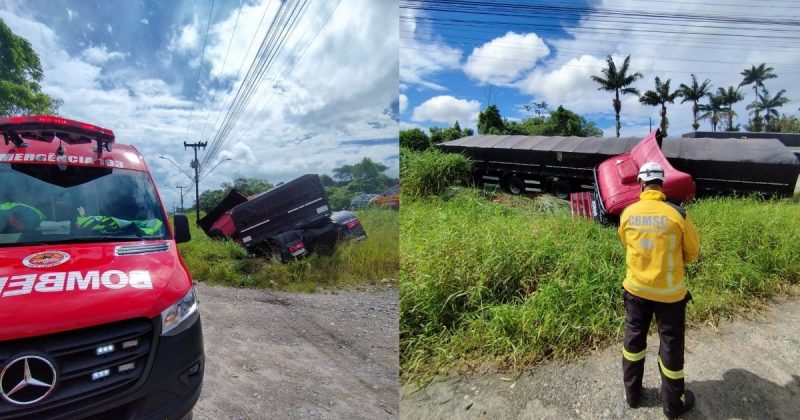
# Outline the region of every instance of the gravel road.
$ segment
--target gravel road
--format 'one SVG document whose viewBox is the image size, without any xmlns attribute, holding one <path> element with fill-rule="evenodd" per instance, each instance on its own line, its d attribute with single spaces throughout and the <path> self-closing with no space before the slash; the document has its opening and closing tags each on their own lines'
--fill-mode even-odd
<svg viewBox="0 0 800 420">
<path fill-rule="evenodd" d="M 401 403 L 401 418 L 414 419 L 462 418 L 623 418 L 650 419 L 663 418 L 658 387 L 660 383 L 656 361 L 658 336 L 648 338 L 647 364 L 644 383 L 645 391 L 643 407 L 631 410 L 624 402 L 624 392 L 621 380 L 621 343 L 596 354 L 587 357 L 580 363 L 549 363 L 519 375 L 481 375 L 435 383 L 415 393 L 411 387 L 404 388 Z M 716 330 L 711 327 L 690 330 L 687 335 L 686 372 L 688 389 L 693 390 L 697 398 L 697 406 L 683 418 L 800 419 L 800 299 L 772 301 L 763 316 L 756 319 L 723 323 Z"/>
<path fill-rule="evenodd" d="M 398 374 L 399 369 L 398 316 L 398 294 L 396 289 L 303 294 L 209 286 L 197 284 L 205 343 L 206 367 L 202 395 L 194 410 L 195 419 L 328 418 L 368 419 L 397 418 L 399 409 Z"/>
</svg>

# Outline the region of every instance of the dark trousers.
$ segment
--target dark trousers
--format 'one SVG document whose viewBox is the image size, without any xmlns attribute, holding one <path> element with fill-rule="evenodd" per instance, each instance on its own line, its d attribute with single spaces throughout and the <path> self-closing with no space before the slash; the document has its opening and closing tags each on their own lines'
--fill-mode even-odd
<svg viewBox="0 0 800 420">
<path fill-rule="evenodd" d="M 684 381 L 683 369 L 684 359 L 685 307 L 691 296 L 688 292 L 684 300 L 673 303 L 665 303 L 657 302 L 635 296 L 625 290 L 624 301 L 626 312 L 625 333 L 623 353 L 623 377 L 628 401 L 638 402 L 641 395 L 645 359 L 646 341 L 649 327 L 654 314 L 656 319 L 660 339 L 659 354 L 659 368 L 662 380 L 661 389 L 664 407 L 672 411 L 676 411 L 683 407 Z"/>
</svg>

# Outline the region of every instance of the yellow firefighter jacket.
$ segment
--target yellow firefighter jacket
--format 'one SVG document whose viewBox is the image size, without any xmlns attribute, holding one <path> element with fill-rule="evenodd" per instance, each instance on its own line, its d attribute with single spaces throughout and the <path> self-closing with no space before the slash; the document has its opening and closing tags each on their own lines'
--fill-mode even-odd
<svg viewBox="0 0 800 420">
<path fill-rule="evenodd" d="M 669 303 L 680 301 L 686 296 L 684 265 L 697 259 L 699 252 L 699 239 L 695 227 L 683 208 L 665 201 L 666 196 L 662 192 L 654 190 L 645 190 L 640 195 L 640 201 L 629 206 L 622 212 L 618 234 L 626 249 L 626 260 L 627 272 L 622 286 L 631 294 L 650 300 Z"/>
</svg>

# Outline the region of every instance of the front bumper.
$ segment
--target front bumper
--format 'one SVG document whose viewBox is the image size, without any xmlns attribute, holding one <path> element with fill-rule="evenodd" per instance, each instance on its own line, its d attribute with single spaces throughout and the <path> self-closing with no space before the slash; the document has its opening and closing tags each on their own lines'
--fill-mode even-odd
<svg viewBox="0 0 800 420">
<path fill-rule="evenodd" d="M 200 396 L 205 365 L 201 321 L 198 315 L 193 325 L 183 332 L 174 336 L 160 336 L 160 319 L 153 320 L 158 326 L 154 332 L 155 344 L 145 372 L 134 386 L 117 394 L 108 395 L 103 398 L 89 401 L 82 400 L 53 407 L 44 411 L 29 413 L 36 418 L 72 419 L 180 419 L 189 414 Z"/>
</svg>

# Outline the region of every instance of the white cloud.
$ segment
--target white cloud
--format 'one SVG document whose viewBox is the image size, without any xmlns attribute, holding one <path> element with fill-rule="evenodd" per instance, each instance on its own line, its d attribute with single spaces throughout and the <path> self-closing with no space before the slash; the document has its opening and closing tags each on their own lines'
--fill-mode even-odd
<svg viewBox="0 0 800 420">
<path fill-rule="evenodd" d="M 399 97 L 399 113 L 403 114 L 406 110 L 408 105 L 408 97 L 404 94 L 400 94 Z"/>
<path fill-rule="evenodd" d="M 280 2 L 261 1 L 254 4 L 243 6 L 237 23 L 237 10 L 232 10 L 231 14 L 224 20 L 212 26 L 209 31 L 209 44 L 206 51 L 206 56 L 212 65 L 212 74 L 216 77 L 224 76 L 229 77 L 234 76 L 240 71 L 241 65 L 244 61 L 245 65 L 242 74 L 247 70 L 247 64 L 251 62 L 258 50 L 260 42 L 267 32 L 270 23 L 279 9 Z M 235 26 L 237 32 L 233 32 Z"/>
<path fill-rule="evenodd" d="M 109 34 L 110 34 L 113 32 L 113 28 L 112 25 L 108 24 L 107 23 L 106 28 Z"/>
<path fill-rule="evenodd" d="M 448 124 L 452 124 L 457 120 L 463 125 L 470 124 L 476 120 L 480 109 L 480 103 L 476 100 L 459 99 L 448 95 L 442 95 L 431 98 L 414 108 L 411 119 L 418 122 L 427 121 L 438 122 Z"/>
<path fill-rule="evenodd" d="M 84 50 L 81 55 L 89 62 L 93 64 L 102 64 L 108 61 L 120 59 L 124 58 L 125 54 L 115 51 L 109 51 L 105 45 L 100 45 L 99 47 L 95 46 L 90 47 Z"/>
<path fill-rule="evenodd" d="M 535 100 L 546 100 L 553 107 L 560 104 L 594 119 L 600 117 L 613 119 L 612 99 L 613 93 L 597 90 L 599 85 L 589 79 L 591 75 L 598 75 L 605 66 L 605 57 L 610 54 L 619 66 L 629 53 L 631 57 L 630 70 L 642 73 L 644 77 L 633 85 L 642 92 L 654 88 L 654 76 L 672 80 L 672 89 L 677 89 L 681 83 L 691 83 L 690 73 L 695 73 L 700 81 L 710 78 L 715 92 L 718 87 L 737 86 L 741 79 L 740 71 L 763 62 L 773 67 L 779 77 L 765 82 L 772 92 L 785 87 L 793 102 L 784 107 L 787 113 L 795 112 L 800 104 L 800 92 L 792 93 L 792 86 L 800 86 L 800 50 L 789 48 L 777 42 L 767 45 L 763 39 L 747 37 L 754 33 L 746 28 L 721 31 L 728 33 L 739 33 L 740 37 L 720 37 L 720 30 L 710 25 L 695 25 L 690 36 L 681 30 L 680 25 L 674 27 L 676 33 L 663 32 L 656 36 L 652 34 L 653 23 L 645 20 L 627 23 L 624 35 L 613 35 L 618 28 L 600 13 L 590 13 L 582 18 L 577 28 L 566 28 L 569 36 L 548 42 L 556 55 L 527 74 L 516 85 L 520 90 L 533 96 Z M 738 16 L 749 12 L 754 19 L 763 16 L 793 16 L 797 11 L 780 2 L 760 4 L 758 11 L 734 5 L 710 7 L 701 3 L 676 5 L 666 2 L 616 1 L 604 0 L 596 9 L 645 10 L 673 13 Z M 640 104 L 635 96 L 626 96 L 623 100 L 621 120 L 623 124 L 622 135 L 638 135 L 646 132 L 649 117 L 656 126 L 660 119 L 657 108 Z M 668 105 L 669 136 L 676 136 L 692 130 L 691 102 L 682 104 L 677 100 L 675 104 Z M 751 115 L 744 109 L 753 99 L 752 89 L 742 88 L 745 99 L 733 107 L 739 116 L 735 121 L 744 125 Z M 702 121 L 700 129 L 709 129 L 708 122 Z M 613 135 L 613 129 L 605 135 Z"/>
<path fill-rule="evenodd" d="M 94 26 L 89 23 L 87 23 L 86 26 L 90 31 L 94 31 Z"/>
<path fill-rule="evenodd" d="M 413 10 L 403 9 L 403 18 L 400 22 L 400 77 L 401 89 L 405 89 L 409 85 L 416 85 L 420 87 L 440 91 L 447 89 L 438 83 L 431 80 L 432 76 L 443 71 L 459 68 L 461 60 L 463 54 L 461 50 L 447 45 L 439 39 L 431 35 L 432 29 L 429 24 L 424 24 L 420 27 L 417 21 L 418 16 Z"/>
<path fill-rule="evenodd" d="M 144 18 L 140 20 L 141 23 L 145 25 L 149 25 L 149 20 L 145 18 Z"/>
<path fill-rule="evenodd" d="M 535 33 L 521 34 L 509 32 L 503 36 L 496 38 L 479 47 L 475 48 L 468 58 L 464 69 L 465 73 L 472 78 L 482 83 L 501 85 L 509 83 L 517 79 L 524 72 L 533 68 L 539 60 L 549 55 L 550 51 L 546 44 Z"/>
<path fill-rule="evenodd" d="M 205 168 L 210 169 L 224 157 L 234 159 L 220 165 L 202 181 L 201 188 L 214 188 L 238 175 L 265 178 L 272 182 L 287 181 L 305 173 L 331 173 L 333 168 L 358 162 L 365 156 L 390 166 L 389 175 L 397 176 L 397 123 L 388 108 L 398 99 L 398 38 L 386 32 L 386 28 L 397 27 L 397 4 L 367 0 L 344 0 L 292 71 L 279 66 L 268 72 L 231 134 L 231 140 Z M 13 31 L 29 40 L 41 58 L 44 72 L 43 91 L 65 101 L 59 112 L 67 117 L 112 128 L 120 143 L 135 145 L 147 159 L 165 203 L 179 202 L 179 192 L 173 187 L 189 181 L 183 173 L 157 155 L 166 155 L 187 171 L 192 154 L 183 151 L 182 142 L 188 140 L 206 140 L 216 131 L 215 118 L 224 114 L 241 81 L 241 76 L 230 86 L 206 85 L 208 77 L 201 78 L 201 93 L 194 110 L 180 83 L 138 73 L 136 67 L 110 72 L 89 57 L 103 59 L 114 52 L 103 46 L 71 57 L 62 38 L 46 24 L 18 12 L 0 11 L 0 15 Z M 334 4 L 327 2 L 314 2 L 298 24 L 297 38 L 287 40 L 287 52 L 297 45 L 296 55 L 307 45 Z M 216 72 L 220 70 L 232 29 L 235 13 L 211 27 L 206 57 Z M 249 42 L 256 30 L 261 29 L 254 50 L 266 30 L 257 23 L 270 0 L 261 0 L 258 6 L 244 6 L 237 31 Z M 246 49 L 233 53 L 239 47 L 235 39 L 225 73 L 234 76 Z M 182 29 L 175 29 L 173 48 L 179 48 Z M 194 83 L 196 72 L 186 73 L 184 83 Z M 273 88 L 276 78 L 280 79 L 280 93 Z M 165 45 L 158 56 L 171 55 Z M 230 32 L 219 31 L 219 25 L 228 25 Z M 207 119 L 208 123 L 203 138 L 200 134 Z M 271 17 L 268 13 L 263 26 L 268 26 Z M 279 55 L 277 63 L 289 63 Z M 208 54 L 212 50 L 221 50 L 222 54 Z"/>
<path fill-rule="evenodd" d="M 194 15 L 192 22 L 180 28 L 172 33 L 167 49 L 173 51 L 185 52 L 193 49 L 199 46 L 200 37 L 199 33 L 200 27 L 200 23 L 197 15 Z"/>
<path fill-rule="evenodd" d="M 65 10 L 67 11 L 68 19 L 71 22 L 74 17 L 78 16 L 78 13 L 68 8 Z"/>
</svg>

